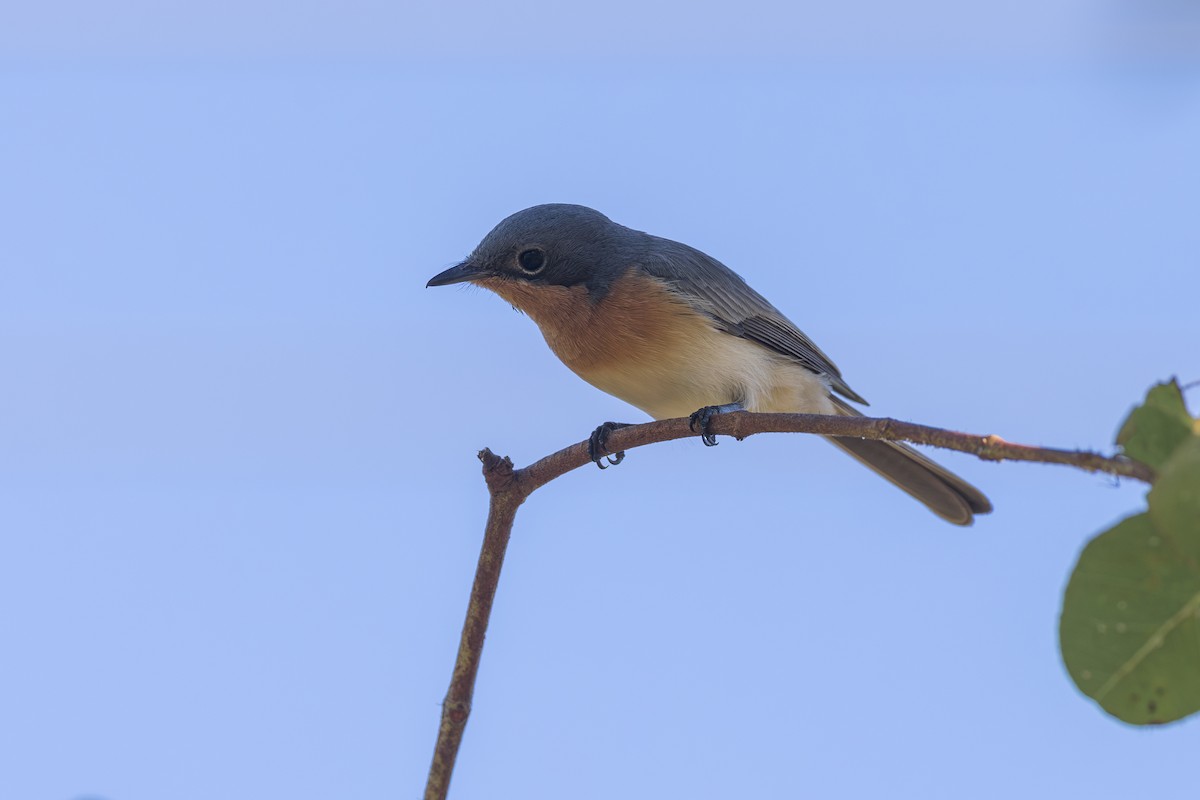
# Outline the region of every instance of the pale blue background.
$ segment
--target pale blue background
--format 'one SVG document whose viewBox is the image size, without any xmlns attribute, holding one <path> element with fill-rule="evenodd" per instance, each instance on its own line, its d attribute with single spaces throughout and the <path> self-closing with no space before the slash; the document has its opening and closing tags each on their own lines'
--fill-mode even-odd
<svg viewBox="0 0 1200 800">
<path fill-rule="evenodd" d="M 485 444 L 522 464 L 582 438 L 600 421 L 643 417 L 576 379 L 547 352 L 534 326 L 484 291 L 424 290 L 425 279 L 459 259 L 504 215 L 537 202 L 585 202 L 621 222 L 695 244 L 737 269 L 821 343 L 876 412 L 1033 443 L 1108 448 L 1119 420 L 1152 382 L 1175 373 L 1195 381 L 1200 250 L 1200 15 L 1190 2 L 862 3 L 702 3 L 506 4 L 49 2 L 5 9 L 0 31 L 0 798 L 147 800 L 417 797 L 422 789 L 481 535 L 486 497 L 474 453 Z M 1141 504 L 1142 488 L 1064 469 L 943 458 L 991 494 L 998 511 L 967 531 L 952 528 L 818 440 L 778 435 L 707 449 L 690 440 L 637 451 L 615 471 L 579 470 L 533 496 L 519 516 L 453 790 L 454 798 L 1027 797 L 1194 796 L 1200 722 L 1140 731 L 1116 723 L 1075 691 L 1057 656 L 1060 592 L 1086 539 Z"/>
</svg>

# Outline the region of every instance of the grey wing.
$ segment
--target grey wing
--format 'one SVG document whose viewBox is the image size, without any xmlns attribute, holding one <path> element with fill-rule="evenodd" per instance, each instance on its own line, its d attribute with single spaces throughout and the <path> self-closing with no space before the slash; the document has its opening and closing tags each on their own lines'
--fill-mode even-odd
<svg viewBox="0 0 1200 800">
<path fill-rule="evenodd" d="M 849 387 L 835 364 L 814 342 L 731 269 L 700 251 L 681 243 L 651 236 L 653 243 L 638 262 L 648 273 L 662 280 L 711 317 L 719 328 L 733 335 L 749 339 L 792 359 L 811 371 L 827 378 L 833 390 L 849 399 L 867 405 L 867 401 Z"/>
</svg>

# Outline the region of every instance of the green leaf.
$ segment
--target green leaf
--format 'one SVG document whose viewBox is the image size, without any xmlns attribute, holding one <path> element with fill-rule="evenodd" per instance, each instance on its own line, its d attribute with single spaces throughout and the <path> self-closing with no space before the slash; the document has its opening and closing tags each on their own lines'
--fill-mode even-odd
<svg viewBox="0 0 1200 800">
<path fill-rule="evenodd" d="M 1148 496 L 1149 511 L 1127 518 L 1092 540 L 1083 550 L 1066 589 L 1060 623 L 1060 644 L 1065 665 L 1078 687 L 1111 714 L 1134 725 L 1170 722 L 1200 711 L 1200 422 L 1188 415 L 1179 386 L 1173 381 L 1152 387 L 1143 405 L 1132 411 L 1117 436 L 1127 455 L 1152 466 L 1159 474 Z"/>
<path fill-rule="evenodd" d="M 1151 388 L 1144 403 L 1132 411 L 1123 424 L 1117 436 L 1117 444 L 1121 446 L 1127 456 L 1159 470 L 1179 445 L 1191 438 L 1200 435 L 1200 424 L 1188 414 L 1180 387 L 1173 379 L 1166 383 L 1159 384 Z"/>
<path fill-rule="evenodd" d="M 1193 437 L 1176 449 L 1161 470 L 1158 478 L 1148 496 L 1149 513 L 1157 530 L 1170 537 L 1178 545 L 1182 556 L 1195 563 L 1200 561 L 1200 438 Z M 1200 665 L 1200 652 L 1197 656 Z"/>
<path fill-rule="evenodd" d="M 1200 710 L 1200 568 L 1195 557 L 1200 544 L 1200 517 L 1186 518 L 1198 488 L 1192 469 L 1200 469 L 1200 461 L 1190 462 L 1182 477 L 1170 468 L 1159 481 L 1170 480 L 1161 492 L 1156 485 L 1158 516 L 1166 518 L 1166 526 L 1160 529 L 1152 512 L 1131 516 L 1089 542 L 1081 555 L 1067 587 L 1060 624 L 1060 644 L 1067 669 L 1080 690 L 1097 701 L 1109 713 L 1133 725 L 1171 722 Z M 1181 500 L 1173 495 L 1178 487 L 1192 500 Z"/>
</svg>

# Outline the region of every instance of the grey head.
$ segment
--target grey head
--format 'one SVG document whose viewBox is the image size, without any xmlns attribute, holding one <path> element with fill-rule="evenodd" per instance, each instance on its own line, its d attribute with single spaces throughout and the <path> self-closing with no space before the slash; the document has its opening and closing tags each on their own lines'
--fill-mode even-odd
<svg viewBox="0 0 1200 800">
<path fill-rule="evenodd" d="M 653 237 L 618 224 L 596 211 L 585 206 L 569 204 L 543 204 L 524 209 L 502 220 L 480 243 L 466 260 L 432 278 L 426 286 L 438 286 L 489 278 L 525 281 L 538 284 L 569 286 L 584 284 L 593 297 L 602 296 L 612 281 L 638 260 L 638 254 Z"/>
</svg>

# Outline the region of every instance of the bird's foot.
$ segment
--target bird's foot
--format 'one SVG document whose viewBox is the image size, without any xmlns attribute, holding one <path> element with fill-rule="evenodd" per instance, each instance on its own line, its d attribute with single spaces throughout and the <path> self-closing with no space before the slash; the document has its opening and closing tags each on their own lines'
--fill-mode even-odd
<svg viewBox="0 0 1200 800">
<path fill-rule="evenodd" d="M 631 425 L 627 423 L 620 423 L 608 421 L 596 428 L 589 438 L 588 445 L 588 456 L 601 469 L 605 469 L 610 465 L 616 465 L 622 462 L 625 456 L 624 450 L 608 456 L 607 441 L 609 436 L 613 431 Z M 608 464 L 603 463 L 607 460 Z"/>
<path fill-rule="evenodd" d="M 702 442 L 707 446 L 715 446 L 717 443 L 715 434 L 710 433 L 708 429 L 713 417 L 719 414 L 724 413 L 744 410 L 744 405 L 736 402 L 727 404 L 703 407 L 689 416 L 689 426 L 693 431 L 697 431 L 701 434 Z"/>
</svg>

